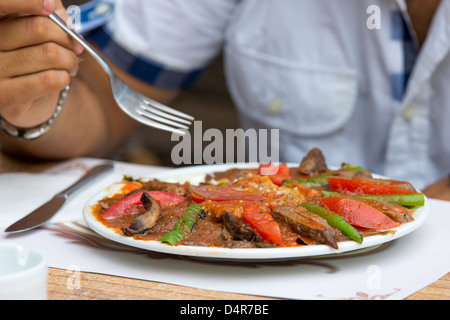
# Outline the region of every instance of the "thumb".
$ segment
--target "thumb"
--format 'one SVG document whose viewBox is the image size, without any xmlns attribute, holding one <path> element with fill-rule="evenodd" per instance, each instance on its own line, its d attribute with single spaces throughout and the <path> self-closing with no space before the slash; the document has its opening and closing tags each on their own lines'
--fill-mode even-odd
<svg viewBox="0 0 450 320">
<path fill-rule="evenodd" d="M 0 3 L 0 17 L 5 16 L 9 14 L 16 14 L 43 15 L 48 15 L 56 9 L 58 2 L 60 6 L 60 1 L 54 0 L 2 0 Z"/>
</svg>

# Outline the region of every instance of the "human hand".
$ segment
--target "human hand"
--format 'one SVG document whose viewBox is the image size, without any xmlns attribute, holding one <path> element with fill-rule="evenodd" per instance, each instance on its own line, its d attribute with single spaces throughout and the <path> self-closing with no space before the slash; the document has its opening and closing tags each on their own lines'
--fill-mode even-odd
<svg viewBox="0 0 450 320">
<path fill-rule="evenodd" d="M 32 127 L 49 119 L 54 112 L 59 91 L 66 87 L 77 73 L 79 65 L 78 57 L 84 49 L 47 17 L 51 12 L 56 11 L 65 21 L 69 18 L 60 0 L 1 0 L 0 5 L 0 56 L 0 116 L 14 125 L 22 127 Z"/>
</svg>

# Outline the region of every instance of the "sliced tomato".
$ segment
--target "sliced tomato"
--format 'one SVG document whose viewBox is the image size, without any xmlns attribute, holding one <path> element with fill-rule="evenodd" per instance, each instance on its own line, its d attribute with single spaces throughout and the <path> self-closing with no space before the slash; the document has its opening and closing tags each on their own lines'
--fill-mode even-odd
<svg viewBox="0 0 450 320">
<path fill-rule="evenodd" d="M 327 179 L 330 187 L 333 190 L 340 193 L 347 194 L 359 195 L 366 194 L 378 195 L 385 194 L 411 194 L 415 192 L 391 186 L 385 185 L 366 182 L 358 179 L 349 179 L 338 177 L 328 177 Z"/>
<path fill-rule="evenodd" d="M 280 227 L 277 222 L 273 220 L 272 216 L 268 213 L 262 213 L 257 205 L 251 204 L 244 206 L 243 211 L 244 220 L 264 239 L 276 244 L 281 244 L 283 240 Z"/>
<path fill-rule="evenodd" d="M 118 202 L 107 209 L 103 216 L 106 220 L 115 219 L 127 215 L 135 214 L 139 212 L 139 207 L 143 205 L 140 200 L 143 192 L 138 192 L 127 197 Z M 146 191 L 149 195 L 159 203 L 162 209 L 178 204 L 186 200 L 184 197 L 176 194 L 162 191 Z"/>
<path fill-rule="evenodd" d="M 320 199 L 327 209 L 336 213 L 343 217 L 347 222 L 354 226 L 371 229 L 380 230 L 387 230 L 400 226 L 387 216 L 378 210 L 357 200 L 341 197 L 325 197 Z"/>
<path fill-rule="evenodd" d="M 147 191 L 148 194 L 159 203 L 162 209 L 176 205 L 186 200 L 186 198 L 180 195 L 173 193 L 162 191 Z"/>
<path fill-rule="evenodd" d="M 239 200 L 256 201 L 260 201 L 264 200 L 264 196 L 258 193 L 248 192 L 236 190 L 231 186 L 215 186 L 206 185 L 195 188 L 191 194 L 193 200 L 197 203 L 201 203 L 207 200 L 220 201 Z"/>
<path fill-rule="evenodd" d="M 259 174 L 262 175 L 267 175 L 273 183 L 281 187 L 283 180 L 292 178 L 291 177 L 290 170 L 288 166 L 284 163 L 280 165 L 274 165 L 270 163 L 266 164 L 261 164 L 259 168 Z M 267 174 L 267 172 L 271 173 L 272 172 L 277 172 L 274 174 Z M 271 168 L 270 170 L 268 169 Z M 271 169 L 274 168 L 273 170 Z"/>
</svg>

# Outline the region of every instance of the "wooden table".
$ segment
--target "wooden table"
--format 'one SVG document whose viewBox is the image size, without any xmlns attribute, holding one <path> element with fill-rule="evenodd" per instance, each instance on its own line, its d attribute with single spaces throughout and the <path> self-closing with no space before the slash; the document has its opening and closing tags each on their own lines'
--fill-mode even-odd
<svg viewBox="0 0 450 320">
<path fill-rule="evenodd" d="M 51 300 L 107 300 L 111 299 L 130 300 L 137 300 L 141 299 L 152 300 L 160 299 L 165 300 L 268 300 L 271 298 L 206 290 L 148 281 L 105 275 L 81 272 L 79 275 L 80 284 L 79 288 L 69 285 L 73 279 L 74 273 L 65 270 L 49 268 L 48 287 L 48 298 Z M 14 159 L 5 155 L 0 152 L 0 173 L 9 172 L 40 172 L 59 163 L 57 162 L 38 162 L 30 160 L 20 160 Z M 407 298 L 407 300 L 450 300 L 450 272 L 440 279 Z M 432 196 L 435 192 L 435 188 L 429 192 Z"/>
</svg>

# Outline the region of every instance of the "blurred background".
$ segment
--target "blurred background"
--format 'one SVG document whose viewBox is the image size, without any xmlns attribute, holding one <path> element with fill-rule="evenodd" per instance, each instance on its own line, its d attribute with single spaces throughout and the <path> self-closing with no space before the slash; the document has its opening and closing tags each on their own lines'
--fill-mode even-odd
<svg viewBox="0 0 450 320">
<path fill-rule="evenodd" d="M 239 127 L 237 115 L 234 105 L 229 95 L 225 82 L 222 65 L 223 61 L 220 55 L 206 71 L 198 83 L 191 88 L 183 92 L 171 106 L 179 110 L 187 113 L 193 116 L 198 120 L 202 121 L 203 132 L 210 128 L 215 128 L 224 132 L 225 129 L 234 129 Z M 180 142 L 172 142 L 170 133 L 165 132 L 151 128 L 142 128 L 113 156 L 114 160 L 143 164 L 169 166 L 174 166 L 171 157 L 172 148 Z M 67 7 L 71 5 L 78 5 L 88 2 L 85 0 L 63 0 L 64 5 Z"/>
</svg>

